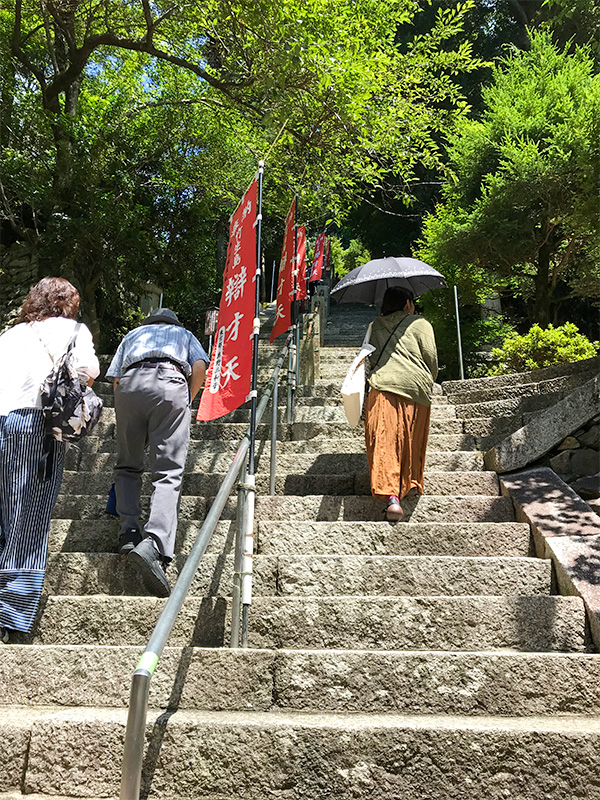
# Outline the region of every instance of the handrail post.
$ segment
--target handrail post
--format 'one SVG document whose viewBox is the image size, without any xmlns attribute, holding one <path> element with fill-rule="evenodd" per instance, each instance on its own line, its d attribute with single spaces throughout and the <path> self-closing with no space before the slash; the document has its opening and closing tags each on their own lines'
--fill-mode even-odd
<svg viewBox="0 0 600 800">
<path fill-rule="evenodd" d="M 230 648 L 238 648 L 240 644 L 240 631 L 242 580 L 242 571 L 244 536 L 244 518 L 246 502 L 246 492 L 244 486 L 247 476 L 247 464 L 244 464 L 237 493 L 236 526 L 236 531 L 234 557 L 234 570 L 232 596 L 232 610 Z"/>
<path fill-rule="evenodd" d="M 148 670 L 138 668 L 133 675 L 126 731 L 123 759 L 120 795 L 120 800 L 139 800 L 141 785 L 141 775 L 145 742 L 145 736 L 149 693 L 151 674 Z"/>
<path fill-rule="evenodd" d="M 296 385 L 296 364 L 297 360 L 296 339 L 295 330 L 292 330 L 292 337 L 289 350 L 288 377 L 288 392 L 287 419 L 288 424 L 293 422 L 294 418 L 294 408 Z"/>
<path fill-rule="evenodd" d="M 248 648 L 248 634 L 249 610 L 252 599 L 253 562 L 254 540 L 254 517 L 256 492 L 255 487 L 255 475 L 247 475 L 245 484 L 246 496 L 244 507 L 243 521 L 244 525 L 243 538 L 243 552 L 241 578 L 242 582 L 242 627 L 241 644 L 242 648 Z"/>
<path fill-rule="evenodd" d="M 277 377 L 274 384 L 272 398 L 272 414 L 271 437 L 270 470 L 270 494 L 272 497 L 275 493 L 276 467 L 277 428 L 278 424 L 278 377 Z"/>
</svg>

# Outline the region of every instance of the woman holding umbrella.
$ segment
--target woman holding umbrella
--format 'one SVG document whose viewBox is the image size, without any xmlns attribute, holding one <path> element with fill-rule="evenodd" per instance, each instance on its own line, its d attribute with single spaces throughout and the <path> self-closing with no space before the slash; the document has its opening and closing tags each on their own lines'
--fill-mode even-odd
<svg viewBox="0 0 600 800">
<path fill-rule="evenodd" d="M 381 304 L 381 314 L 372 323 L 369 344 L 375 347 L 369 358 L 370 375 L 369 380 L 370 389 L 365 404 L 365 435 L 372 494 L 386 500 L 386 517 L 391 522 L 402 518 L 401 499 L 409 494 L 423 493 L 423 479 L 433 385 L 438 372 L 437 353 L 433 329 L 429 322 L 415 314 L 414 297 L 447 285 L 444 276 L 424 262 L 409 257 L 386 257 L 367 262 L 348 273 L 332 291 L 332 296 L 339 303 Z"/>
<path fill-rule="evenodd" d="M 368 381 L 370 386 L 365 405 L 365 439 L 372 494 L 386 501 L 385 515 L 388 521 L 399 521 L 403 514 L 400 500 L 410 494 L 423 493 L 425 454 L 428 436 L 433 385 L 438 372 L 437 353 L 433 328 L 429 322 L 415 313 L 413 294 L 409 289 L 393 285 L 385 291 L 380 315 L 373 321 L 369 341 L 375 348 L 369 359 L 370 375 Z"/>
</svg>

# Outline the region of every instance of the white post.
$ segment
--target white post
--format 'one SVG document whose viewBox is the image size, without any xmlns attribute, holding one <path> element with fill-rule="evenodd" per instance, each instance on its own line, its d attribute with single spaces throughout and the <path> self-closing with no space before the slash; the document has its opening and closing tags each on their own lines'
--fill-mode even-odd
<svg viewBox="0 0 600 800">
<path fill-rule="evenodd" d="M 458 286 L 454 285 L 454 290 L 455 308 L 457 329 L 458 351 L 459 357 L 460 377 L 462 381 L 465 378 L 463 360 L 462 345 L 460 325 L 459 311 L 458 298 L 457 287 Z"/>
</svg>

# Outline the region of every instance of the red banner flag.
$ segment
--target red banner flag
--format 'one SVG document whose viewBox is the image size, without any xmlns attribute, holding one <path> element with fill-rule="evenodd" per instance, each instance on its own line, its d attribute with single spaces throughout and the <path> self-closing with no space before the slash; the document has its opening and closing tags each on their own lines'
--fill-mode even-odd
<svg viewBox="0 0 600 800">
<path fill-rule="evenodd" d="M 276 313 L 274 324 L 270 337 L 271 343 L 280 335 L 288 330 L 291 324 L 291 303 L 294 292 L 294 235 L 295 213 L 296 200 L 294 199 L 286 218 L 284 238 L 281 258 L 277 292 Z"/>
<path fill-rule="evenodd" d="M 196 419 L 205 421 L 219 418 L 237 408 L 246 401 L 251 387 L 253 325 L 255 308 L 256 270 L 256 246 L 257 182 L 254 181 L 231 218 L 227 257 L 214 347 Z"/>
<path fill-rule="evenodd" d="M 327 275 L 330 269 L 331 263 L 331 240 L 328 238 L 325 250 L 325 256 L 324 261 L 323 272 Z"/>
<path fill-rule="evenodd" d="M 297 282 L 297 300 L 304 300 L 307 296 L 306 261 L 306 226 L 298 226 L 297 231 L 297 263 L 298 267 Z"/>
<path fill-rule="evenodd" d="M 314 281 L 318 281 L 322 280 L 324 256 L 325 234 L 323 231 L 316 239 L 312 266 L 312 270 L 310 278 L 310 282 Z"/>
</svg>

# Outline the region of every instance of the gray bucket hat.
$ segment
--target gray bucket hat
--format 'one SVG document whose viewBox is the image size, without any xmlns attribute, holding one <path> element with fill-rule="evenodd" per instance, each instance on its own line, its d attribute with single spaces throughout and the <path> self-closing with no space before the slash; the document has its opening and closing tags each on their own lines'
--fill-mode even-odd
<svg viewBox="0 0 600 800">
<path fill-rule="evenodd" d="M 181 324 L 176 314 L 171 309 L 165 308 L 158 308 L 150 313 L 142 324 L 161 324 L 159 323 L 181 326 Z"/>
</svg>

